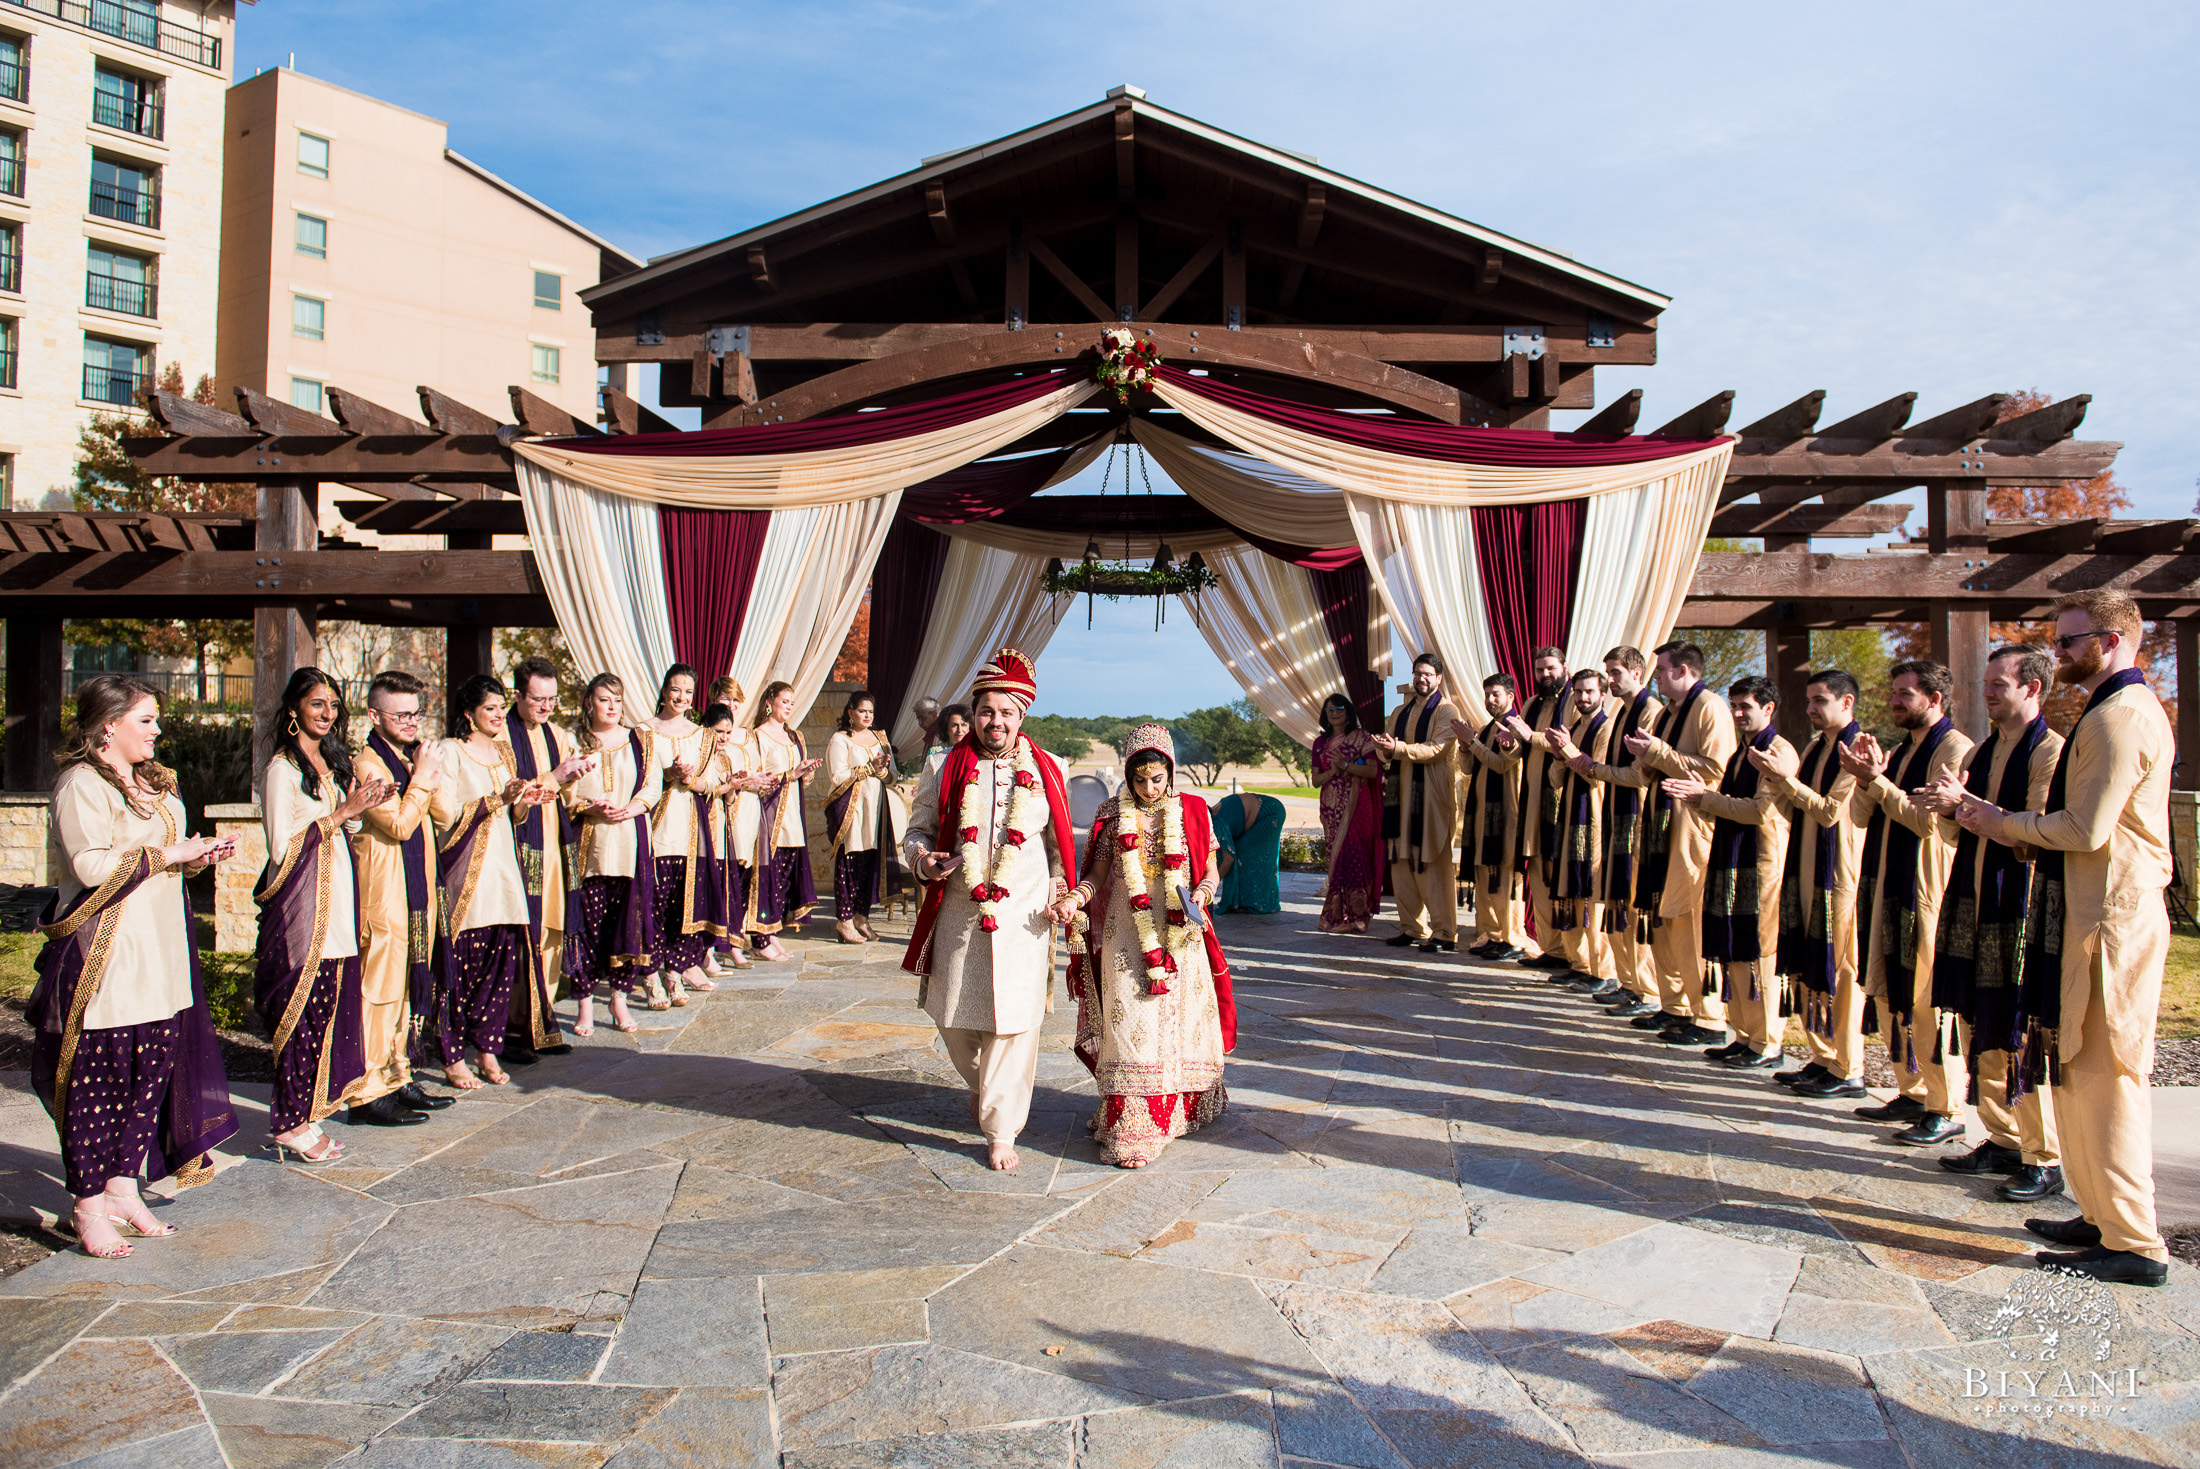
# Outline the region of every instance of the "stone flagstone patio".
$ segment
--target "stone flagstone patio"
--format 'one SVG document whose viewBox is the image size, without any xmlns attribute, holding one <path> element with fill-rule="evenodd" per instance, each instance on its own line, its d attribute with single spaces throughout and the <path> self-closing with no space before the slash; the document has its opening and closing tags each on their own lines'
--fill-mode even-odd
<svg viewBox="0 0 2200 1469">
<path fill-rule="evenodd" d="M 161 1210 L 183 1232 L 113 1264 L 63 1252 L 0 1283 L 0 1464 L 125 1466 L 923 1466 L 1648 1466 L 2054 1466 L 2200 1463 L 2200 1276 L 2178 1264 L 2164 1289 L 2071 1288 L 2026 1310 L 2023 1213 L 1848 1115 L 1663 1048 L 1529 973 L 1314 934 L 1314 880 L 1286 876 L 1287 913 L 1223 919 L 1244 1022 L 1226 1118 L 1139 1174 L 1099 1166 L 1083 1126 L 1093 1091 L 1068 1049 L 1071 1012 L 1054 1015 L 1022 1171 L 992 1175 L 893 946 L 803 945 L 798 965 L 764 966 L 625 1037 L 609 1029 L 410 1130 L 348 1129 L 342 1166 L 310 1172 L 266 1160 L 264 1089 L 220 1177 Z M 0 1094 L 0 1208 L 63 1209 L 50 1128 L 17 1074 Z"/>
</svg>

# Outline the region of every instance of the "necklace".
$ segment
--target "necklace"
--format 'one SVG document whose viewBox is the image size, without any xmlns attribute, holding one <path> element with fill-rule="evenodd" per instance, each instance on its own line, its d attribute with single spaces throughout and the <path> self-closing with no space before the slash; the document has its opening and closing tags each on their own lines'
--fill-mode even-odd
<svg viewBox="0 0 2200 1469">
<path fill-rule="evenodd" d="M 1182 912 L 1165 907 L 1167 934 L 1155 922 L 1148 885 L 1152 877 L 1182 871 L 1187 858 L 1181 801 L 1166 797 L 1155 804 L 1161 807 L 1161 852 L 1158 870 L 1149 866 L 1151 858 L 1142 822 L 1134 815 L 1127 822 L 1119 808 L 1117 820 L 1120 877 L 1137 931 L 1149 993 L 1160 996 L 1169 992 L 1169 977 L 1177 968 L 1176 953 L 1188 947 L 1191 929 Z M 1153 810 L 1134 797 L 1138 810 Z"/>
<path fill-rule="evenodd" d="M 1038 771 L 1028 743 L 1020 740 L 1012 751 L 1013 784 L 1008 809 L 989 871 L 971 890 L 972 899 L 980 906 L 980 930 L 990 933 L 998 930 L 998 902 L 1008 896 L 1006 882 L 1017 851 L 1028 838 L 1033 807 L 1038 798 Z M 982 858 L 977 845 L 985 805 L 990 803 L 990 790 L 982 802 L 976 775 L 965 785 L 958 815 L 959 856 L 965 871 L 979 872 Z"/>
</svg>

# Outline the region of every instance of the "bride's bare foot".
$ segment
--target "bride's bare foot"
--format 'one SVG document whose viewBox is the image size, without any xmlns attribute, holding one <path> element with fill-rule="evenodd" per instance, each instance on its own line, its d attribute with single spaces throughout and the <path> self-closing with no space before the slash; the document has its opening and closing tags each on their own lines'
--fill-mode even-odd
<svg viewBox="0 0 2200 1469">
<path fill-rule="evenodd" d="M 996 1171 L 1014 1171 L 1020 1166 L 1020 1158 L 1011 1142 L 990 1142 L 989 1147 L 989 1166 Z"/>
</svg>

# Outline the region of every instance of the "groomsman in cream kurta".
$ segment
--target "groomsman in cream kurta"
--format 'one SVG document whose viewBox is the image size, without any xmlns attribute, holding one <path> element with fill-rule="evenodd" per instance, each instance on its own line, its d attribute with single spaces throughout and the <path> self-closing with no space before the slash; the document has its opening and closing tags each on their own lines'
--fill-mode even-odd
<svg viewBox="0 0 2200 1469">
<path fill-rule="evenodd" d="M 1526 967 L 1562 971 L 1553 982 L 1566 983 L 1584 972 L 1585 947 L 1580 933 L 1559 930 L 1553 912 L 1553 864 L 1556 854 L 1545 849 L 1558 844 L 1560 792 L 1549 777 L 1550 749 L 1545 740 L 1546 730 L 1568 728 L 1573 722 L 1568 671 L 1562 650 L 1551 646 L 1534 649 L 1531 666 L 1534 694 L 1523 712 L 1509 721 L 1516 743 L 1510 748 L 1522 761 L 1519 851 L 1524 867 L 1527 898 L 1538 954 L 1521 962 Z"/>
<path fill-rule="evenodd" d="M 2088 691 L 2087 708 L 2069 734 L 2042 813 L 2010 811 L 1968 794 L 1957 817 L 1966 830 L 2038 850 L 2026 959 L 2027 1021 L 2033 1043 L 2060 1060 L 2054 1098 L 2065 1177 L 2083 1216 L 2076 1220 L 2027 1219 L 2027 1229 L 2075 1252 L 2042 1252 L 2040 1262 L 2114 1282 L 2159 1286 L 2168 1276 L 2166 1248 L 2156 1222 L 2152 1171 L 2150 1074 L 2170 933 L 2163 893 L 2171 877 L 2168 793 L 2176 743 L 2162 704 L 2135 667 L 2144 631 L 2136 603 L 2120 589 L 2104 589 L 2064 596 L 2057 603 L 2057 681 Z M 2061 926 L 2043 921 L 2061 908 Z M 2046 981 L 2059 969 L 2060 987 Z"/>
<path fill-rule="evenodd" d="M 938 1029 L 947 1055 L 970 1089 L 971 1114 L 987 1140 L 991 1167 L 1009 1171 L 1019 1166 L 1014 1140 L 1028 1118 L 1043 1020 L 1051 1005 L 1053 930 L 1075 861 L 1065 782 L 1060 764 L 1020 733 L 1023 715 L 1035 697 L 1035 676 L 1025 656 L 1005 647 L 980 671 L 973 686 L 973 730 L 965 743 L 949 753 L 938 780 L 920 783 L 903 842 L 908 864 L 928 886 L 903 968 L 922 977 L 919 1001 Z"/>
<path fill-rule="evenodd" d="M 1513 710 L 1517 687 L 1509 674 L 1492 674 L 1484 679 L 1483 694 L 1488 720 L 1472 737 L 1462 734 L 1459 746 L 1469 795 L 1461 838 L 1461 863 L 1475 885 L 1477 943 L 1469 952 L 1483 960 L 1506 961 L 1524 958 L 1524 939 L 1516 847 L 1521 780 L 1518 761 L 1508 750 L 1517 743 L 1506 720 Z"/>
<path fill-rule="evenodd" d="M 1401 932 L 1386 941 L 1393 948 L 1417 944 L 1423 953 L 1455 950 L 1457 930 L 1460 794 L 1458 745 L 1475 734 L 1474 727 L 1447 696 L 1441 657 L 1423 652 L 1413 661 L 1413 697 L 1394 715 L 1390 731 L 1374 739 L 1399 800 L 1393 809 L 1387 788 L 1385 817 L 1392 886 Z M 1387 829 L 1394 816 L 1399 826 Z"/>
<path fill-rule="evenodd" d="M 1934 813 L 1912 798 L 1914 793 L 1959 770 L 1974 741 L 1952 726 L 1952 675 L 1945 666 L 1923 660 L 1894 664 L 1888 701 L 1891 716 L 1907 737 L 1890 755 L 1866 732 L 1838 752 L 1844 769 L 1858 779 L 1857 802 L 1873 814 L 1866 842 L 1869 869 L 1861 874 L 1862 920 L 1859 936 L 1866 993 L 1880 1008 L 1880 1029 L 1896 1079 L 1898 1096 L 1883 1104 L 1857 1108 L 1856 1114 L 1869 1120 L 1907 1124 L 1893 1139 L 1910 1146 L 1934 1146 L 1964 1136 L 1960 1112 L 1967 1085 L 1967 1066 L 1952 1034 L 1943 1034 L 1943 1017 L 1931 1001 L 1939 914 L 1956 846 Z"/>
</svg>

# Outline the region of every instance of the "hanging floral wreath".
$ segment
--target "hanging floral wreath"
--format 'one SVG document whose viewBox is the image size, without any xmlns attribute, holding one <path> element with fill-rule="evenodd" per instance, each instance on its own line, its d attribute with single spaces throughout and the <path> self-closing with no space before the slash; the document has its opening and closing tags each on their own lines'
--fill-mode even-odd
<svg viewBox="0 0 2200 1469">
<path fill-rule="evenodd" d="M 1131 331 L 1119 327 L 1104 331 L 1095 376 L 1100 385 L 1113 391 L 1119 403 L 1127 404 L 1132 391 L 1151 391 L 1162 359 L 1157 346 L 1150 338 L 1140 339 Z"/>
<path fill-rule="evenodd" d="M 999 931 L 998 903 L 1009 895 L 1006 883 L 1016 855 L 1034 828 L 1035 807 L 1040 802 L 1038 769 L 1028 741 L 1018 739 L 1013 759 L 1013 787 L 1003 829 L 995 849 L 991 870 L 970 891 L 981 912 L 980 928 L 987 933 Z M 979 781 L 974 778 L 965 785 L 958 819 L 959 853 L 963 872 L 978 873 L 981 859 L 977 844 L 990 792 L 981 797 Z"/>
</svg>

